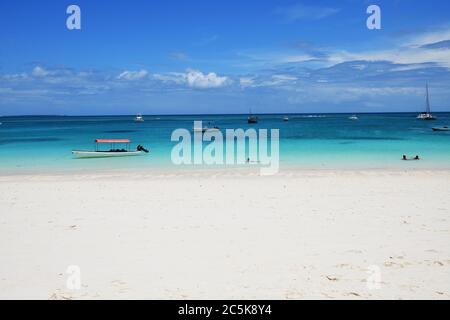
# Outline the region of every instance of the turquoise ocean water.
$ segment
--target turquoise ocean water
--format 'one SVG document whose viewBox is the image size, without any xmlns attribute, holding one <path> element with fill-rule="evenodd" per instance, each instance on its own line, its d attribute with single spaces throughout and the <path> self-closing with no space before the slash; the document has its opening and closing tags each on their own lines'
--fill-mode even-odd
<svg viewBox="0 0 450 320">
<path fill-rule="evenodd" d="M 159 116 L 144 116 L 145 122 L 133 122 L 134 116 L 93 116 L 85 117 L 43 116 L 21 117 L 0 117 L 0 173 L 21 172 L 113 169 L 180 168 L 171 163 L 171 150 L 176 143 L 170 140 L 172 130 L 179 128 L 192 129 L 194 120 L 203 120 L 205 125 L 209 122 L 223 129 L 251 128 L 280 129 L 280 167 L 324 168 L 328 169 L 343 168 L 450 168 L 450 132 L 433 132 L 431 128 L 435 126 L 450 126 L 450 113 L 435 113 L 439 120 L 433 121 L 417 120 L 414 113 L 358 114 L 359 120 L 355 121 L 349 120 L 349 114 L 289 115 L 289 122 L 283 122 L 283 115 L 260 115 L 258 124 L 252 125 L 247 124 L 247 115 Z M 150 149 L 149 155 L 137 157 L 86 159 L 73 159 L 71 149 L 94 149 L 94 138 L 131 138 L 133 148 L 139 143 Z M 409 156 L 419 155 L 423 160 L 405 162 L 399 160 L 404 153 Z"/>
</svg>

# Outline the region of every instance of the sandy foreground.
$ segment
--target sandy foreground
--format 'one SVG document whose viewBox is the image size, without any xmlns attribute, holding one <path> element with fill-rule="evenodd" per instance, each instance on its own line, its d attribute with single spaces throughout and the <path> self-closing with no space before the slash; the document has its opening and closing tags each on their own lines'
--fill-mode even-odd
<svg viewBox="0 0 450 320">
<path fill-rule="evenodd" d="M 391 170 L 339 171 L 288 169 L 275 176 L 262 177 L 255 171 L 240 170 L 232 171 L 153 172 L 141 173 L 120 172 L 52 175 L 46 174 L 0 176 L 0 298 L 75 299 L 329 299 L 450 299 L 450 171 Z M 81 289 L 68 288 L 67 283 L 72 276 L 70 265 L 80 269 Z"/>
</svg>

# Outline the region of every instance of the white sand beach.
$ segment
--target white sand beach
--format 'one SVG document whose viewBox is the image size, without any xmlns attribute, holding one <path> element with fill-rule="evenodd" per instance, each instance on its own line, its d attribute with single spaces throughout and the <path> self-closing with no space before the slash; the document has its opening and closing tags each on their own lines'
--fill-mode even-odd
<svg viewBox="0 0 450 320">
<path fill-rule="evenodd" d="M 9 299 L 308 299 L 450 299 L 450 170 L 310 170 L 290 169 L 273 176 L 261 177 L 256 170 L 163 172 L 115 172 L 18 175 L 4 175 L 0 177 L 0 299 Z M 72 265 L 79 266 L 81 273 L 81 288 L 77 290 L 66 287 L 67 268 Z"/>
</svg>

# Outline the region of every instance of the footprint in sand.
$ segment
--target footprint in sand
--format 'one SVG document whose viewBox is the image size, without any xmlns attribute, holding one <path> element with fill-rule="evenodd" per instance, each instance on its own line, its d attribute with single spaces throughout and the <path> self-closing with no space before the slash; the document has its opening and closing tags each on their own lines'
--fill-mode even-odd
<svg viewBox="0 0 450 320">
<path fill-rule="evenodd" d="M 110 282 L 114 287 L 118 288 L 119 291 L 117 292 L 122 293 L 128 293 L 130 288 L 126 287 L 127 283 L 121 280 L 114 280 Z"/>
<path fill-rule="evenodd" d="M 71 294 L 62 292 L 58 289 L 47 299 L 50 300 L 72 300 L 73 298 Z"/>
<path fill-rule="evenodd" d="M 326 293 L 321 293 L 325 298 L 330 299 L 334 299 L 337 297 L 333 296 L 332 296 Z"/>
<path fill-rule="evenodd" d="M 337 277 L 333 276 L 326 276 L 326 278 L 330 281 L 338 281 L 339 279 Z"/>
<path fill-rule="evenodd" d="M 350 292 L 344 295 L 348 296 L 352 296 L 361 297 L 361 295 L 355 292 Z"/>
<path fill-rule="evenodd" d="M 165 289 L 167 297 L 170 299 L 189 299 L 189 297 L 187 294 L 183 293 L 181 289 L 179 288 L 174 289 L 176 290 L 166 289 Z"/>
<path fill-rule="evenodd" d="M 285 295 L 284 295 L 286 299 L 301 299 L 303 298 L 303 294 L 299 291 L 297 289 L 291 288 L 286 291 Z"/>
<path fill-rule="evenodd" d="M 346 251 L 348 253 L 362 254 L 363 252 L 363 251 L 355 249 L 351 249 Z"/>
</svg>

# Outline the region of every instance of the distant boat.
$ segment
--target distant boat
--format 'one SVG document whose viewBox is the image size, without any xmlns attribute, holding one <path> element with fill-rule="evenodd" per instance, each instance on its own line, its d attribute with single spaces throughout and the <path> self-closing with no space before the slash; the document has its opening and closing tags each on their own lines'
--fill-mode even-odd
<svg viewBox="0 0 450 320">
<path fill-rule="evenodd" d="M 353 115 L 348 118 L 351 120 L 358 120 L 358 117 L 355 115 Z"/>
<path fill-rule="evenodd" d="M 283 121 L 287 122 L 288 120 L 289 122 L 289 117 L 285 116 L 283 119 Z"/>
<path fill-rule="evenodd" d="M 196 132 L 203 132 L 201 133 L 219 131 L 221 130 L 217 127 L 210 128 L 206 127 L 204 128 L 193 128 L 193 131 Z"/>
<path fill-rule="evenodd" d="M 129 145 L 131 141 L 127 139 L 96 139 L 95 142 L 96 146 L 95 150 L 72 150 L 73 155 L 78 158 L 98 158 L 111 157 L 134 156 L 141 155 L 149 151 L 139 144 L 136 149 L 131 151 L 129 149 Z M 99 150 L 99 144 L 104 144 L 109 143 L 111 148 L 108 150 Z M 116 144 L 126 144 L 125 148 L 116 148 Z"/>
<path fill-rule="evenodd" d="M 252 114 L 251 109 L 250 110 L 248 118 L 248 123 L 251 124 L 258 123 L 258 117 Z"/>
<path fill-rule="evenodd" d="M 436 120 L 437 118 L 432 115 L 431 112 L 430 104 L 429 99 L 428 82 L 426 85 L 426 108 L 425 112 L 421 113 L 417 116 L 417 119 L 424 120 Z"/>
<path fill-rule="evenodd" d="M 450 131 L 450 128 L 446 126 L 442 127 L 433 127 L 432 130 L 435 131 Z"/>
<path fill-rule="evenodd" d="M 206 127 L 194 127 L 193 130 L 195 132 L 200 132 L 204 133 L 208 131 L 209 132 L 220 131 L 220 128 L 217 126 L 210 127 L 204 126 Z"/>
<path fill-rule="evenodd" d="M 256 116 L 249 116 L 248 119 L 248 123 L 251 124 L 258 123 L 258 117 Z"/>
<path fill-rule="evenodd" d="M 144 119 L 141 114 L 137 114 L 135 118 L 134 119 L 135 122 L 144 122 Z"/>
</svg>

